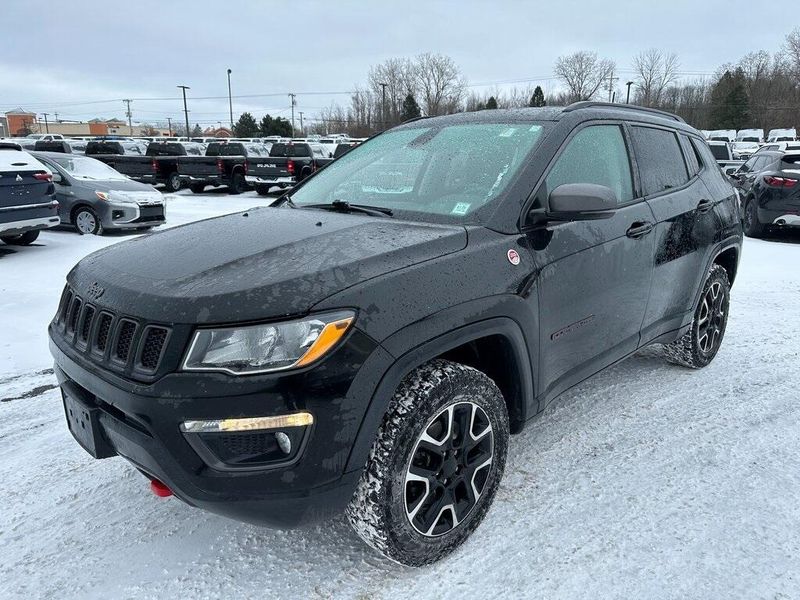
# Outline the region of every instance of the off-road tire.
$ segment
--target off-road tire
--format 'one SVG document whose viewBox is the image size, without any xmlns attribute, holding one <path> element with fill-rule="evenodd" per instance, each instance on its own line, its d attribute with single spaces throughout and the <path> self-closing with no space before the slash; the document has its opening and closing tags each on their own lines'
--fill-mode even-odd
<svg viewBox="0 0 800 600">
<path fill-rule="evenodd" d="M 346 510 L 347 517 L 358 535 L 370 546 L 390 559 L 407 566 L 419 566 L 435 562 L 456 549 L 479 525 L 491 505 L 504 470 L 509 436 L 509 425 L 505 401 L 496 384 L 482 372 L 464 365 L 437 359 L 414 370 L 403 379 L 391 400 L 353 498 Z M 474 427 L 477 412 L 491 425 L 491 463 L 486 467 L 481 491 L 459 521 L 443 534 L 434 536 L 424 535 L 412 521 L 407 507 L 408 477 L 422 435 L 431 431 L 437 415 L 444 414 L 453 406 L 451 414 L 474 404 L 470 429 Z M 432 488 L 430 500 L 434 501 L 442 495 L 436 484 L 425 484 L 426 492 L 421 505 Z M 463 435 L 458 423 L 451 425 L 453 444 L 459 444 L 455 437 Z M 450 461 L 464 460 L 468 451 L 462 450 L 461 458 Z M 438 513 L 437 522 L 444 514 L 445 507 Z M 470 482 L 475 483 L 476 468 Z M 446 432 L 442 440 L 450 440 Z M 461 475 L 462 481 L 470 475 Z"/>
<path fill-rule="evenodd" d="M 714 264 L 708 274 L 689 330 L 676 341 L 664 347 L 667 360 L 672 363 L 691 368 L 698 369 L 707 366 L 715 357 L 722 343 L 727 323 L 730 301 L 730 285 L 726 271 L 721 265 Z M 716 333 L 716 342 L 713 338 L 715 332 L 707 333 L 713 337 L 710 346 L 704 348 L 702 341 L 702 333 L 701 329 L 705 324 L 703 318 L 708 318 Z M 710 303 L 716 285 L 721 295 L 719 306 L 703 307 Z M 713 312 L 721 308 L 721 317 Z M 713 322 L 713 318 L 717 318 L 718 322 Z"/>
<path fill-rule="evenodd" d="M 192 193 L 196 194 L 200 194 L 204 191 L 206 186 L 203 184 L 190 184 L 189 187 Z"/>
<path fill-rule="evenodd" d="M 260 196 L 265 196 L 269 195 L 270 186 L 266 185 L 257 185 L 255 189 L 256 189 L 257 194 Z"/>
<path fill-rule="evenodd" d="M 759 221 L 758 217 L 757 204 L 754 198 L 747 199 L 744 209 L 744 232 L 746 236 L 753 238 L 760 238 L 764 236 L 766 232 L 766 226 Z"/>
<path fill-rule="evenodd" d="M 32 244 L 38 237 L 40 232 L 39 230 L 35 230 L 16 235 L 0 237 L 0 239 L 6 244 L 16 246 L 26 246 Z"/>
</svg>

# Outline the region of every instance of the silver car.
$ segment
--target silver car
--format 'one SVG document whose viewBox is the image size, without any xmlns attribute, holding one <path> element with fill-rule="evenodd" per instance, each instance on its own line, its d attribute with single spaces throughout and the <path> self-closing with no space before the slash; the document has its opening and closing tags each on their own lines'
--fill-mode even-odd
<svg viewBox="0 0 800 600">
<path fill-rule="evenodd" d="M 104 230 L 119 229 L 135 229 L 144 230 L 163 224 L 165 220 L 165 203 L 162 194 L 152 186 L 134 181 L 103 163 L 90 157 L 54 152 L 32 152 L 34 156 L 52 171 L 62 224 L 73 224 L 80 234 L 101 234 Z"/>
</svg>

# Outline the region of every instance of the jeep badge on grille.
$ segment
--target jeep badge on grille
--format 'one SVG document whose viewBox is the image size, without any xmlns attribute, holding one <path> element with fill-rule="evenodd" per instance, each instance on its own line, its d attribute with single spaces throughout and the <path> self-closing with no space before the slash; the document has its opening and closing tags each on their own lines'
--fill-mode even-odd
<svg viewBox="0 0 800 600">
<path fill-rule="evenodd" d="M 98 300 L 105 292 L 105 288 L 101 286 L 96 282 L 93 282 L 87 291 L 87 296 L 94 300 Z"/>
</svg>

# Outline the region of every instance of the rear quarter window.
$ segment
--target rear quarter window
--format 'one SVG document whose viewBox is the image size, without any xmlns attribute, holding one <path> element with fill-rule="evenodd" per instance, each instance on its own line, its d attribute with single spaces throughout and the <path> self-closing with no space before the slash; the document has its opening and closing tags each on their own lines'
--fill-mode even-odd
<svg viewBox="0 0 800 600">
<path fill-rule="evenodd" d="M 632 126 L 631 131 L 644 194 L 649 196 L 682 186 L 689 181 L 689 177 L 685 161 L 675 133 L 669 130 L 640 126 Z"/>
</svg>

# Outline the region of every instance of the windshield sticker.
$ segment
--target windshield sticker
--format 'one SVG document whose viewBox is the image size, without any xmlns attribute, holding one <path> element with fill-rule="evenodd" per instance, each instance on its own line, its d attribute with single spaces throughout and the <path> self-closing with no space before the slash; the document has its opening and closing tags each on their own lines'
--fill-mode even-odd
<svg viewBox="0 0 800 600">
<path fill-rule="evenodd" d="M 454 208 L 452 209 L 451 214 L 463 215 L 467 214 L 468 211 L 471 205 L 470 203 L 465 203 L 461 202 L 456 204 Z"/>
<path fill-rule="evenodd" d="M 517 128 L 508 128 L 504 130 L 499 134 L 499 137 L 512 137 L 515 133 L 517 130 Z"/>
</svg>

